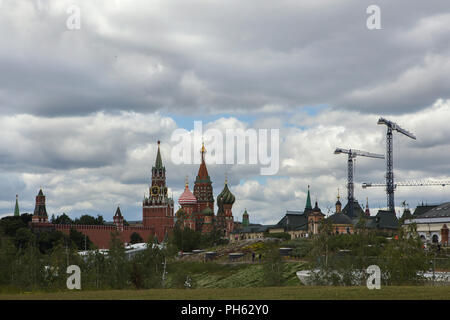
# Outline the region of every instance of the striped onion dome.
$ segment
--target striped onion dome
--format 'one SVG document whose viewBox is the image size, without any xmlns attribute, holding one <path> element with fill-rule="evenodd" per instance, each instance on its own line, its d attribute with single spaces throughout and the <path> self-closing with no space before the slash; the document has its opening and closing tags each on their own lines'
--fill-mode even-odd
<svg viewBox="0 0 450 320">
<path fill-rule="evenodd" d="M 233 204 L 235 201 L 235 197 L 230 191 L 227 184 L 227 181 L 225 181 L 225 185 L 223 190 L 219 195 L 217 198 L 218 205 L 225 204 Z"/>
<path fill-rule="evenodd" d="M 197 203 L 197 199 L 196 198 L 190 190 L 188 186 L 188 182 L 186 181 L 185 189 L 183 193 L 180 197 L 178 201 L 180 205 L 184 205 L 195 204 Z"/>
</svg>

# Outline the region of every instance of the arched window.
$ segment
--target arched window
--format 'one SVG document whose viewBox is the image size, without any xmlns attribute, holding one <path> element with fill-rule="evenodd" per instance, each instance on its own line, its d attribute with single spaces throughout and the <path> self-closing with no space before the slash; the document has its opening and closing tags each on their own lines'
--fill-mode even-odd
<svg viewBox="0 0 450 320">
<path fill-rule="evenodd" d="M 438 243 L 439 242 L 439 238 L 438 235 L 434 234 L 432 237 L 432 242 L 434 243 Z"/>
</svg>

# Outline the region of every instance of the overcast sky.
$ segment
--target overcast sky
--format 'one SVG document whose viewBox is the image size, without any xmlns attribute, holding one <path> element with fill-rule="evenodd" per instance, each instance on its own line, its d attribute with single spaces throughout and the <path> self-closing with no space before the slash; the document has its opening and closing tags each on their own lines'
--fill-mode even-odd
<svg viewBox="0 0 450 320">
<path fill-rule="evenodd" d="M 176 202 L 183 189 L 186 174 L 192 187 L 199 165 L 176 165 L 171 161 L 172 133 L 178 128 L 193 130 L 194 120 L 202 120 L 205 128 L 280 129 L 280 171 L 274 176 L 261 176 L 256 165 L 212 165 L 208 167 L 216 197 L 223 187 L 226 171 L 231 192 L 237 197 L 232 213 L 240 220 L 246 207 L 253 223 L 276 223 L 287 210 L 304 210 L 308 184 L 324 213 L 332 213 L 338 187 L 342 197 L 346 197 L 346 156 L 332 154 L 336 147 L 360 149 L 385 154 L 385 128 L 376 124 L 380 115 L 396 122 L 416 135 L 416 141 L 396 133 L 394 139 L 395 181 L 430 179 L 450 180 L 450 8 L 448 0 L 398 0 L 394 1 L 336 0 L 226 0 L 134 0 L 0 0 L 0 216 L 13 213 L 15 196 L 19 194 L 21 212 L 33 212 L 35 196 L 42 185 L 46 196 L 49 215 L 66 213 L 73 218 L 85 213 L 103 216 L 110 221 L 119 203 L 127 220 L 140 220 L 142 216 L 142 198 L 147 192 L 159 138 L 169 186 Z M 384 188 L 362 190 L 361 182 L 384 182 L 385 160 L 356 158 L 355 196 L 363 204 L 368 196 L 372 214 L 386 205 Z M 450 200 L 450 187 L 399 187 L 396 192 L 397 211 L 404 200 L 413 208 L 420 202 L 438 203 Z M 367 6 L 377 4 L 381 10 L 381 30 L 367 29 Z M 75 11 L 68 10 L 72 4 L 80 10 L 80 29 L 69 29 L 66 24 Z"/>
</svg>

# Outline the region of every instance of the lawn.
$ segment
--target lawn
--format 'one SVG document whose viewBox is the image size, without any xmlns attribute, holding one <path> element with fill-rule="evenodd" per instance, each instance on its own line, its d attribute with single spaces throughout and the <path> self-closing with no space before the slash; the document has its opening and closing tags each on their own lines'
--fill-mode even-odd
<svg viewBox="0 0 450 320">
<path fill-rule="evenodd" d="M 437 287 L 425 286 L 411 286 L 383 287 L 379 290 L 369 290 L 365 287 L 318 287 L 291 286 L 287 287 L 231 288 L 216 289 L 162 289 L 140 290 L 117 290 L 95 291 L 68 291 L 48 293 L 39 292 L 16 294 L 0 294 L 0 300 L 36 299 L 43 300 L 82 300 L 127 299 L 140 300 L 144 299 L 181 300 L 262 300 L 330 300 L 340 299 L 351 300 L 401 300 L 406 299 L 429 300 L 450 300 L 450 286 L 441 286 Z"/>
</svg>

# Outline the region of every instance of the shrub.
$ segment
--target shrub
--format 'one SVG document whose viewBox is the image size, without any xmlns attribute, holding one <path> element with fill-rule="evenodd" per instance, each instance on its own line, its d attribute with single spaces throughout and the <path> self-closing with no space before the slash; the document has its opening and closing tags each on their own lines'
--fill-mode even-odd
<svg viewBox="0 0 450 320">
<path fill-rule="evenodd" d="M 143 242 L 143 238 L 136 232 L 133 232 L 130 237 L 130 243 L 132 244 L 141 243 Z"/>
<path fill-rule="evenodd" d="M 290 240 L 291 238 L 291 237 L 288 233 L 282 232 L 284 233 L 265 233 L 265 237 L 268 238 L 275 238 L 285 240 Z"/>
</svg>

